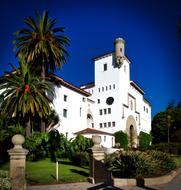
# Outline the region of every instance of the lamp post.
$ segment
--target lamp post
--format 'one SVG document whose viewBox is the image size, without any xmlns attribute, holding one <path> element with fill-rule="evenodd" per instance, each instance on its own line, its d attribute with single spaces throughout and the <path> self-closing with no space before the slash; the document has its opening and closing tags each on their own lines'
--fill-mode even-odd
<svg viewBox="0 0 181 190">
<path fill-rule="evenodd" d="M 170 128 L 171 116 L 169 114 L 167 117 L 167 133 L 168 143 L 170 143 Z"/>
</svg>

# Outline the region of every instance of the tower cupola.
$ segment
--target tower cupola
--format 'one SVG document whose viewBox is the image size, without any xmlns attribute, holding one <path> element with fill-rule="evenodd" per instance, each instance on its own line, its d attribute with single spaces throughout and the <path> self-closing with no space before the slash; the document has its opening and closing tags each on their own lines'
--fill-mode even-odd
<svg viewBox="0 0 181 190">
<path fill-rule="evenodd" d="M 125 41 L 121 38 L 117 38 L 115 41 L 115 57 L 116 63 L 120 68 L 123 63 L 123 60 L 125 48 Z"/>
</svg>

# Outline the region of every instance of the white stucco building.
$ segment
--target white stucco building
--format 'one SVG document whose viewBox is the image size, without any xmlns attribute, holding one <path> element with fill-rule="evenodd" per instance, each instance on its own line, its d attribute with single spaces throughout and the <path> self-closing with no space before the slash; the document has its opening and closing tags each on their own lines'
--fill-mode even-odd
<svg viewBox="0 0 181 190">
<path fill-rule="evenodd" d="M 93 134 L 99 134 L 102 139 L 102 145 L 106 147 L 111 147 L 115 145 L 113 134 L 117 131 L 121 130 L 127 133 L 131 143 L 135 145 L 139 143 L 137 138 L 141 130 L 142 131 L 149 133 L 151 129 L 151 105 L 144 97 L 144 92 L 135 82 L 130 80 L 130 61 L 125 54 L 125 42 L 121 37 L 115 40 L 115 51 L 95 58 L 94 61 L 94 83 L 87 84 L 79 88 L 65 81 L 61 78 L 57 76 L 54 76 L 56 84 L 55 88 L 56 96 L 53 102 L 54 108 L 60 117 L 60 121 L 57 127 L 58 131 L 64 134 L 67 138 L 71 138 L 78 134 L 82 134 L 87 137 L 92 137 Z"/>
</svg>

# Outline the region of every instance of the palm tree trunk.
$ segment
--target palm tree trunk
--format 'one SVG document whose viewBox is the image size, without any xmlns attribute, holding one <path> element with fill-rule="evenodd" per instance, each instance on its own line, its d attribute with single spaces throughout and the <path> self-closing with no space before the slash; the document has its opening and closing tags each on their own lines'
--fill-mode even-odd
<svg viewBox="0 0 181 190">
<path fill-rule="evenodd" d="M 41 132 L 45 132 L 46 130 L 45 123 L 45 119 L 46 118 L 42 117 L 40 123 L 41 128 Z M 44 82 L 45 79 L 45 64 L 43 61 L 41 68 L 41 77 Z"/>
<path fill-rule="evenodd" d="M 29 137 L 31 134 L 31 119 L 29 115 L 28 120 L 26 124 L 26 137 Z"/>
<path fill-rule="evenodd" d="M 42 120 L 40 122 L 41 128 L 41 132 L 45 132 L 46 130 L 45 124 L 45 120 L 44 117 L 40 119 Z"/>
</svg>

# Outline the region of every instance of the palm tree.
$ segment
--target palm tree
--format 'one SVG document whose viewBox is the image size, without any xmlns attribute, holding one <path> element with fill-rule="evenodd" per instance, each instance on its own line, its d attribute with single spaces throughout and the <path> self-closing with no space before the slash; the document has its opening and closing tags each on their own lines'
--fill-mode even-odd
<svg viewBox="0 0 181 190">
<path fill-rule="evenodd" d="M 66 56 L 68 56 L 68 53 L 65 48 L 66 45 L 69 45 L 69 38 L 60 34 L 64 32 L 64 27 L 55 27 L 56 21 L 56 19 L 52 19 L 48 16 L 48 12 L 44 11 L 41 17 L 40 13 L 37 13 L 36 16 L 35 20 L 34 18 L 30 16 L 24 19 L 24 23 L 28 26 L 25 28 L 21 29 L 16 32 L 15 47 L 17 51 L 16 55 L 20 58 L 23 56 L 21 55 L 25 56 L 26 61 L 27 63 L 32 62 L 35 66 L 36 64 L 36 68 L 40 66 L 40 69 L 41 75 L 44 79 L 46 71 L 47 73 L 50 69 L 50 71 L 54 72 L 56 68 L 61 68 L 62 64 L 67 62 L 66 61 Z"/>
<path fill-rule="evenodd" d="M 60 119 L 58 115 L 55 110 L 52 110 L 50 114 L 48 116 L 47 114 L 46 120 L 48 125 L 46 129 L 47 132 L 49 132 L 53 129 L 54 129 L 55 126 L 59 123 Z"/>
<path fill-rule="evenodd" d="M 24 19 L 24 23 L 28 26 L 25 28 L 21 29 L 16 32 L 15 47 L 17 51 L 16 55 L 20 58 L 25 56 L 25 59 L 27 63 L 31 62 L 34 66 L 33 68 L 34 72 L 36 71 L 39 76 L 41 72 L 41 76 L 44 80 L 46 74 L 49 70 L 54 72 L 56 68 L 61 68 L 62 64 L 66 62 L 66 56 L 68 56 L 68 52 L 66 50 L 65 46 L 69 44 L 70 39 L 60 34 L 64 32 L 64 27 L 55 27 L 56 19 L 52 19 L 48 16 L 48 12 L 44 10 L 42 16 L 37 11 L 35 19 L 30 16 Z M 41 131 L 44 132 L 45 130 L 45 118 L 42 118 L 41 123 Z"/>
<path fill-rule="evenodd" d="M 27 124 L 26 130 L 26 134 L 28 137 L 31 133 L 31 117 L 37 115 L 41 118 L 42 118 L 51 113 L 51 109 L 50 100 L 45 93 L 46 92 L 50 93 L 54 95 L 53 87 L 52 83 L 47 81 L 48 80 L 41 80 L 36 76 L 31 75 L 30 70 L 30 66 L 27 64 L 21 63 L 21 67 L 22 68 L 18 69 L 14 67 L 14 72 L 8 73 L 1 77 L 0 80 L 0 90 L 4 90 L 2 91 L 2 95 L 4 98 L 4 100 L 1 105 L 1 108 L 4 113 L 7 113 L 12 117 L 24 118 Z"/>
</svg>

